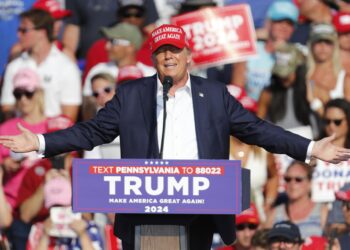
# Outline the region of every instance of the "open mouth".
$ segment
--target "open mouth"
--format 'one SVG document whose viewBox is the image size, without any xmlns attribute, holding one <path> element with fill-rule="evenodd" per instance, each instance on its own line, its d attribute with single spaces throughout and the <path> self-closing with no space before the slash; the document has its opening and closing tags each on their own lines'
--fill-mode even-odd
<svg viewBox="0 0 350 250">
<path fill-rule="evenodd" d="M 164 68 L 170 69 L 174 68 L 178 65 L 175 63 L 168 63 L 164 65 L 166 67 Z"/>
</svg>

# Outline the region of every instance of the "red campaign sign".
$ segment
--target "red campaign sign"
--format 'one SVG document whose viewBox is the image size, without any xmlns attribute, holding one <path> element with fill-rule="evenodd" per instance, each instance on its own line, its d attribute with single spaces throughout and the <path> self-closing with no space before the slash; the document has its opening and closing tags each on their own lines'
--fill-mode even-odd
<svg viewBox="0 0 350 250">
<path fill-rule="evenodd" d="M 248 57 L 256 54 L 256 38 L 249 5 L 243 4 L 233 5 L 224 7 L 208 8 L 173 17 L 171 23 L 182 27 L 186 33 L 192 51 L 193 67 L 205 67 L 219 65 L 243 60 Z"/>
</svg>

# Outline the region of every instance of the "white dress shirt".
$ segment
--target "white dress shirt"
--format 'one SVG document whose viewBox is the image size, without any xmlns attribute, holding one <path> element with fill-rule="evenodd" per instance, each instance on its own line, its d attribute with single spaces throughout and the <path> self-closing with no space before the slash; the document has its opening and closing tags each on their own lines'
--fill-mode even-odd
<svg viewBox="0 0 350 250">
<path fill-rule="evenodd" d="M 166 109 L 167 113 L 165 135 L 164 141 L 163 158 L 166 159 L 198 159 L 198 150 L 195 126 L 193 106 L 190 77 L 189 76 L 186 84 L 182 87 L 176 90 L 175 96 L 168 95 L 169 98 L 166 104 Z M 161 144 L 161 140 L 163 128 L 163 86 L 157 77 L 157 126 L 158 144 L 160 150 Z"/>
</svg>

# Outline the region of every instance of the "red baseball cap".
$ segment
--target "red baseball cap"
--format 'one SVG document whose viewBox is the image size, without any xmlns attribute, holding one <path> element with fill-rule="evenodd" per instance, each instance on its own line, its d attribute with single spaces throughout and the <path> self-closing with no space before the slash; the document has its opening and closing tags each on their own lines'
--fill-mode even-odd
<svg viewBox="0 0 350 250">
<path fill-rule="evenodd" d="M 150 37 L 150 48 L 152 53 L 154 53 L 160 46 L 165 45 L 171 45 L 181 49 L 185 47 L 189 47 L 188 42 L 186 36 L 186 34 L 183 29 L 179 26 L 174 25 L 170 24 L 164 24 L 157 28 L 152 31 Z"/>
<path fill-rule="evenodd" d="M 117 84 L 119 84 L 129 80 L 134 80 L 143 77 L 143 73 L 142 72 L 137 66 L 131 65 L 130 66 L 126 66 L 119 68 L 119 70 L 117 78 Z"/>
<path fill-rule="evenodd" d="M 335 192 L 335 196 L 337 200 L 348 201 L 350 201 L 350 188 L 349 190 L 343 191 L 341 191 Z"/>
<path fill-rule="evenodd" d="M 251 208 L 249 208 L 245 210 L 241 213 L 237 215 L 236 216 L 236 225 L 238 225 L 244 223 L 259 224 L 259 218 L 257 210 L 254 204 L 252 202 L 250 207 Z"/>
<path fill-rule="evenodd" d="M 61 8 L 60 3 L 55 0 L 38 0 L 33 4 L 33 8 L 36 9 L 40 9 L 46 11 L 51 14 L 51 16 L 55 19 L 61 19 L 63 18 L 71 15 L 71 11 L 67 10 Z"/>
<path fill-rule="evenodd" d="M 340 33 L 350 32 L 350 13 L 343 12 L 339 12 L 333 16 L 333 24 L 337 32 Z"/>
</svg>

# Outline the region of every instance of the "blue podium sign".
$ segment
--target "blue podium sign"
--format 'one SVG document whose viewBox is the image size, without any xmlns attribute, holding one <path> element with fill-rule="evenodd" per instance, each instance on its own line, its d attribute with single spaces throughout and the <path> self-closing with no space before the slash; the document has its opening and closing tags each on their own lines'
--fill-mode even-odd
<svg viewBox="0 0 350 250">
<path fill-rule="evenodd" d="M 141 160 L 127 159 L 123 160 L 87 159 L 74 159 L 73 164 L 73 212 L 102 212 L 150 214 L 236 214 L 249 207 L 249 195 L 250 191 L 249 170 L 242 169 L 239 161 L 213 160 Z"/>
</svg>

